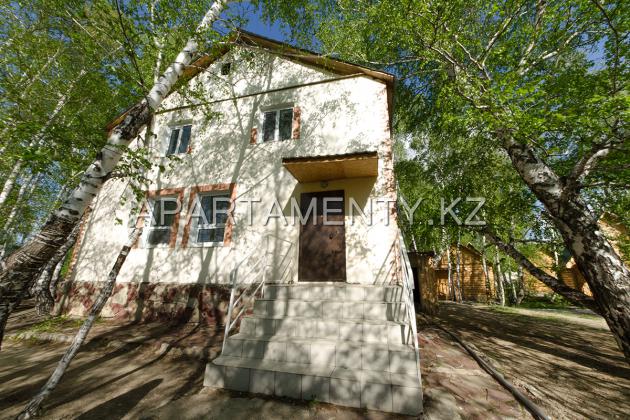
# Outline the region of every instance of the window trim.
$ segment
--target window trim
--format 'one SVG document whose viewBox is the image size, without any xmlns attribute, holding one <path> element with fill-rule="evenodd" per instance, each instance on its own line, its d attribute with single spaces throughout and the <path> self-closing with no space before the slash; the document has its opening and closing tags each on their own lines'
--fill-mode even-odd
<svg viewBox="0 0 630 420">
<path fill-rule="evenodd" d="M 234 205 L 236 197 L 236 183 L 223 183 L 221 184 L 195 185 L 191 187 L 188 202 L 186 224 L 184 230 L 181 246 L 182 248 L 193 247 L 223 247 L 230 246 L 232 239 L 234 209 Z M 190 237 L 197 231 L 192 231 L 193 223 L 192 219 L 194 207 L 198 195 L 205 195 L 215 193 L 224 193 L 228 193 L 232 215 L 226 222 L 223 242 L 219 244 L 214 242 L 197 243 L 195 239 Z"/>
<path fill-rule="evenodd" d="M 174 248 L 176 245 L 179 227 L 180 217 L 183 209 L 184 197 L 184 188 L 171 188 L 167 189 L 146 191 L 145 196 L 145 201 L 135 227 L 143 229 L 142 234 L 134 246 L 134 248 L 142 247 L 146 249 L 159 248 Z M 151 229 L 150 223 L 151 213 L 152 209 L 148 202 L 152 200 L 169 197 L 175 197 L 180 204 L 180 211 L 174 215 L 174 219 L 170 228 L 171 232 L 168 244 L 157 244 L 153 245 L 148 243 L 148 233 Z M 147 219 L 150 224 L 147 226 Z"/>
<path fill-rule="evenodd" d="M 229 222 L 229 216 L 225 223 L 226 224 L 216 224 L 200 225 L 198 218 L 194 217 L 195 209 L 196 205 L 201 205 L 201 198 L 208 196 L 219 196 L 223 197 L 227 196 L 231 208 L 232 202 L 229 190 L 212 190 L 214 191 L 200 192 L 196 194 L 193 204 L 189 211 L 191 212 L 191 218 L 190 239 L 189 239 L 191 246 L 202 247 L 222 247 L 225 241 L 227 226 Z M 198 242 L 198 237 L 199 229 L 219 229 L 223 227 L 224 233 L 221 241 Z M 231 210 L 228 207 L 228 212 Z"/>
<path fill-rule="evenodd" d="M 192 130 L 193 122 L 181 122 L 181 123 L 170 125 L 168 126 L 169 132 L 167 138 L 166 151 L 165 149 L 164 156 L 167 157 L 173 155 L 181 155 L 191 153 Z M 183 135 L 184 128 L 184 127 L 190 126 L 190 134 L 186 151 L 182 152 L 178 152 L 181 144 L 181 140 Z M 179 130 L 178 136 L 174 153 L 169 154 L 170 147 L 172 134 L 174 130 Z"/>
<path fill-rule="evenodd" d="M 285 104 L 269 108 L 261 109 L 261 118 L 260 123 L 261 131 L 261 136 L 260 143 L 267 143 L 288 141 L 293 139 L 293 123 L 295 116 L 295 105 L 291 104 Z M 291 110 L 291 123 L 289 133 L 289 137 L 285 139 L 280 139 L 280 112 L 287 110 Z M 265 115 L 271 112 L 275 112 L 275 125 L 273 139 L 265 141 L 265 131 L 264 129 Z"/>
</svg>

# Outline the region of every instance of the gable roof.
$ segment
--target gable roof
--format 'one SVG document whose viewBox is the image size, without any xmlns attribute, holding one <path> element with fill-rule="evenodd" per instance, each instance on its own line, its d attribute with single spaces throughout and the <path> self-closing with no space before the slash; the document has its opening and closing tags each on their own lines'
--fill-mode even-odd
<svg viewBox="0 0 630 420">
<path fill-rule="evenodd" d="M 239 29 L 235 31 L 229 36 L 228 41 L 217 46 L 199 57 L 186 68 L 178 83 L 183 83 L 193 78 L 226 54 L 236 45 L 242 45 L 261 49 L 280 56 L 292 61 L 311 66 L 344 76 L 357 75 L 362 75 L 386 84 L 389 115 L 391 120 L 393 109 L 393 90 L 395 78 L 392 74 L 351 63 L 303 49 L 291 46 L 291 45 Z M 119 124 L 127 113 L 128 110 L 121 114 L 107 125 L 106 130 L 109 131 Z"/>
</svg>

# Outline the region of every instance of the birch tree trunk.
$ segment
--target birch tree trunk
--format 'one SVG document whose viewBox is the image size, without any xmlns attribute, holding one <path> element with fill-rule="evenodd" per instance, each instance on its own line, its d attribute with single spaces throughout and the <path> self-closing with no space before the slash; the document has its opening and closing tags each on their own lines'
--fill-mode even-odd
<svg viewBox="0 0 630 420">
<path fill-rule="evenodd" d="M 58 101 L 53 110 L 44 124 L 37 132 L 30 142 L 28 147 L 33 147 L 37 148 L 41 146 L 44 137 L 47 131 L 64 107 L 68 100 L 71 92 L 74 88 L 77 82 L 87 73 L 85 70 L 81 70 L 77 78 L 69 83 L 65 92 L 60 96 Z M 18 160 L 12 170 L 6 181 L 0 194 L 0 208 L 4 205 L 12 190 L 23 165 L 22 161 Z"/>
<path fill-rule="evenodd" d="M 29 419 L 35 417 L 38 413 L 42 403 L 50 394 L 55 388 L 61 379 L 81 346 L 84 342 L 94 322 L 100 314 L 105 304 L 112 293 L 118 274 L 126 259 L 133 245 L 137 240 L 142 230 L 141 228 L 134 228 L 127 243 L 122 248 L 108 276 L 107 282 L 100 291 L 86 319 L 83 323 L 69 347 L 52 374 L 49 379 L 39 392 L 28 404 L 18 417 L 18 419 Z"/>
<path fill-rule="evenodd" d="M 39 315 L 49 315 L 54 305 L 54 296 L 51 292 L 51 281 L 58 266 L 61 270 L 62 261 L 68 252 L 76 242 L 80 230 L 81 224 L 77 223 L 66 242 L 53 256 L 48 262 L 44 268 L 36 284 L 33 289 L 33 294 L 36 301 L 36 310 Z M 57 276 L 58 279 L 58 271 Z"/>
<path fill-rule="evenodd" d="M 558 280 L 561 280 L 561 274 L 559 256 L 557 251 L 555 247 L 553 252 L 554 256 L 554 271 Z M 557 295 L 556 293 L 552 291 L 550 300 L 552 301 L 550 302 L 555 302 Z"/>
<path fill-rule="evenodd" d="M 487 265 L 486 257 L 485 253 L 486 245 L 485 237 L 483 236 L 482 236 L 482 250 L 481 254 L 482 258 L 482 268 L 484 273 L 486 292 L 487 300 L 489 301 L 490 300 L 491 292 L 491 285 L 489 277 L 489 273 Z"/>
<path fill-rule="evenodd" d="M 34 179 L 32 175 L 24 181 L 19 190 L 15 203 L 6 219 L 2 233 L 2 248 L 0 251 L 0 264 L 4 265 L 3 262 L 10 240 L 14 230 L 13 226 L 13 222 L 24 200 L 29 198 L 32 194 L 37 186 L 38 183 L 41 176 L 37 175 Z"/>
<path fill-rule="evenodd" d="M 560 233 L 566 246 L 570 251 L 578 268 L 589 285 L 601 314 L 605 319 L 626 359 L 630 363 L 630 271 L 608 241 L 599 227 L 596 217 L 579 194 L 580 181 L 595 164 L 597 156 L 601 156 L 606 149 L 600 149 L 587 156 L 577 164 L 571 174 L 565 178 L 560 178 L 545 162 L 540 159 L 532 148 L 511 138 L 509 131 L 504 132 L 498 133 L 516 171 L 544 206 Z"/>
<path fill-rule="evenodd" d="M 35 237 L 7 258 L 5 269 L 0 274 L 0 346 L 7 319 L 12 310 L 22 299 L 25 293 L 31 286 L 36 275 L 64 242 L 113 171 L 123 154 L 123 149 L 133 141 L 150 120 L 152 112 L 157 109 L 199 51 L 198 36 L 215 22 L 229 2 L 228 0 L 216 0 L 198 25 L 196 32 L 183 49 L 143 100 L 128 110 L 124 115 L 121 122 L 110 131 L 107 143 L 84 173 L 79 185 L 57 211 L 53 213 Z"/>
<path fill-rule="evenodd" d="M 457 289 L 457 298 L 458 302 L 462 302 L 463 298 L 463 292 L 462 287 L 463 282 L 461 278 L 461 255 L 460 240 L 458 235 L 458 239 L 456 251 L 456 267 Z"/>
<path fill-rule="evenodd" d="M 526 293 L 523 270 L 522 266 L 519 263 L 517 271 L 517 277 L 518 291 L 517 295 L 516 304 L 519 305 L 521 304 L 526 294 Z"/>
<path fill-rule="evenodd" d="M 507 274 L 507 277 L 504 273 L 504 279 L 509 286 L 510 286 L 512 293 L 512 301 L 515 305 L 516 304 L 517 298 L 517 293 L 515 285 L 515 283 L 513 280 L 513 274 L 510 270 Z"/>
<path fill-rule="evenodd" d="M 22 162 L 18 160 L 18 161 L 13 167 L 11 171 L 7 177 L 3 187 L 2 191 L 0 191 L 0 208 L 4 206 L 4 204 L 8 198 L 20 173 L 22 165 Z"/>
<path fill-rule="evenodd" d="M 537 267 L 516 249 L 503 241 L 491 232 L 486 232 L 485 234 L 488 240 L 495 244 L 497 248 L 499 248 L 531 273 L 535 277 L 557 293 L 561 295 L 571 302 L 577 305 L 584 306 L 596 312 L 599 312 L 599 308 L 594 299 L 566 285 L 557 279 Z"/>
<path fill-rule="evenodd" d="M 63 267 L 65 259 L 64 257 L 56 266 L 51 279 L 49 286 L 49 292 L 53 299 L 53 306 L 57 296 L 57 288 L 61 275 L 61 271 Z M 76 239 L 75 242 L 76 244 Z"/>
<path fill-rule="evenodd" d="M 448 285 L 450 297 L 452 301 L 455 301 L 455 292 L 453 284 L 452 275 L 452 267 L 450 251 L 450 243 L 447 248 L 447 266 L 448 268 L 447 273 Z"/>
<path fill-rule="evenodd" d="M 62 50 L 58 48 L 55 52 L 47 61 L 44 65 L 39 66 L 36 74 L 32 77 L 27 77 L 27 74 L 24 75 L 21 80 L 16 83 L 20 84 L 24 81 L 29 81 L 24 87 L 20 87 L 21 91 L 20 95 L 18 96 L 18 100 L 23 100 L 28 97 L 31 88 L 35 83 L 39 81 L 42 75 L 52 63 L 56 61 L 56 59 Z M 9 130 L 9 124 L 5 124 L 5 126 L 0 132 L 0 138 L 4 139 Z M 0 154 L 4 153 L 9 143 L 4 143 L 0 148 Z"/>
<path fill-rule="evenodd" d="M 494 263 L 495 267 L 495 274 L 494 276 L 500 305 L 505 307 L 505 294 L 504 290 L 502 277 L 501 268 L 499 257 L 498 247 L 495 247 Z"/>
</svg>

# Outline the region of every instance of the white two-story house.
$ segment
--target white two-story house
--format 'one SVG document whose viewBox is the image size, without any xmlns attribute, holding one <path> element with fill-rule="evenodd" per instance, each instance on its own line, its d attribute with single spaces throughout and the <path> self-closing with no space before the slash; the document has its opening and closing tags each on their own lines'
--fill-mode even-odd
<svg viewBox="0 0 630 420">
<path fill-rule="evenodd" d="M 153 120 L 153 135 L 142 134 L 142 140 L 150 146 L 152 163 L 166 167 L 147 174 L 146 201 L 135 207 L 127 181 L 120 179 L 109 180 L 84 221 L 72 261 L 72 275 L 59 302 L 66 312 L 82 315 L 90 306 L 100 283 L 104 282 L 114 259 L 135 225 L 143 231 L 119 274 L 116 287 L 104 311 L 104 316 L 144 320 L 193 320 L 228 325 L 222 355 L 207 367 L 205 385 L 412 414 L 422 411 L 417 352 L 404 280 L 405 264 L 394 209 L 396 186 L 393 169 L 391 123 L 394 77 L 389 74 L 336 60 L 240 31 L 227 44 L 198 59 L 187 71 L 184 84 L 166 99 Z"/>
</svg>

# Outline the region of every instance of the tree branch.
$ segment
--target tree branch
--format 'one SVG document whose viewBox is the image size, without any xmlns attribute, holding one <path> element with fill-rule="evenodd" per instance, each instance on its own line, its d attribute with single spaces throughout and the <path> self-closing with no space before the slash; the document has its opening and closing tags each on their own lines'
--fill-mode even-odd
<svg viewBox="0 0 630 420">
<path fill-rule="evenodd" d="M 492 36 L 478 60 L 481 66 L 485 68 L 485 62 L 492 48 L 497 41 L 503 34 L 506 30 L 512 21 L 518 14 L 522 7 L 522 3 L 518 7 L 516 11 L 504 20 L 495 34 Z"/>
<path fill-rule="evenodd" d="M 561 195 L 561 200 L 565 201 L 572 196 L 578 191 L 582 181 L 596 166 L 599 160 L 609 154 L 611 142 L 606 142 L 608 143 L 594 145 L 589 152 L 582 157 L 577 163 L 567 178 L 564 184 Z"/>
<path fill-rule="evenodd" d="M 495 234 L 489 230 L 485 230 L 484 235 L 488 240 L 500 248 L 504 252 L 512 258 L 532 275 L 554 291 L 573 303 L 587 308 L 599 314 L 599 309 L 593 298 L 564 284 L 556 278 L 548 274 L 536 266 L 513 246 L 504 242 Z"/>
</svg>

